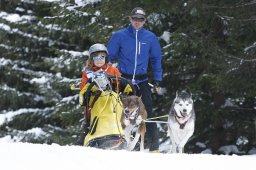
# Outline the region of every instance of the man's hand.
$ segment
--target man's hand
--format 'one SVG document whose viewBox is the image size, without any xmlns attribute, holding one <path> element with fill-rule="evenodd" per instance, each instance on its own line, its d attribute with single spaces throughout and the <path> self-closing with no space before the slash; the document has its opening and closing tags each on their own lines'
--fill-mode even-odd
<svg viewBox="0 0 256 170">
<path fill-rule="evenodd" d="M 163 82 L 156 80 L 154 82 L 154 88 L 155 92 L 159 95 L 164 95 L 166 93 L 166 89 L 162 87 L 162 83 Z"/>
</svg>

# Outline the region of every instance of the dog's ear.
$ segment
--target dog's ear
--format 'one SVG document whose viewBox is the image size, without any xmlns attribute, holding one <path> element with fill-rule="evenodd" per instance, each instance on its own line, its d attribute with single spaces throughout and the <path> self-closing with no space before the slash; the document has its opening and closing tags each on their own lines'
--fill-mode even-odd
<svg viewBox="0 0 256 170">
<path fill-rule="evenodd" d="M 192 94 L 191 90 L 190 92 L 189 90 L 189 94 L 191 98 L 193 97 Z"/>
<path fill-rule="evenodd" d="M 138 95 L 137 100 L 140 110 L 145 110 L 145 107 L 142 101 L 142 96 L 139 96 Z"/>
<path fill-rule="evenodd" d="M 190 97 L 192 97 L 192 93 L 189 87 L 185 87 L 187 88 L 185 89 L 187 93 L 188 93 Z"/>
<path fill-rule="evenodd" d="M 180 92 L 178 89 L 176 92 L 176 98 L 179 96 Z"/>
<path fill-rule="evenodd" d="M 129 96 L 127 94 L 123 94 L 121 95 L 120 96 L 121 100 L 123 100 L 127 98 Z"/>
</svg>

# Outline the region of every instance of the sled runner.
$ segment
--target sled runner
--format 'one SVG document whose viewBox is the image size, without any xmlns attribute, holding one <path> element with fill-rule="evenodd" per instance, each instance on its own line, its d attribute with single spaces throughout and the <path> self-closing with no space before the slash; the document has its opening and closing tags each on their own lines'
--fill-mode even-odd
<svg viewBox="0 0 256 170">
<path fill-rule="evenodd" d="M 124 133 L 121 124 L 122 108 L 122 104 L 120 94 L 121 83 L 130 85 L 133 94 L 135 94 L 135 90 L 133 86 L 129 81 L 122 77 L 109 76 L 104 72 L 99 73 L 94 73 L 91 83 L 87 83 L 84 90 L 86 90 L 83 96 L 80 96 L 80 104 L 86 107 L 85 119 L 87 124 L 89 124 L 89 130 L 84 140 L 84 146 L 100 148 L 105 149 L 123 149 L 126 147 L 126 143 L 123 137 Z"/>
</svg>

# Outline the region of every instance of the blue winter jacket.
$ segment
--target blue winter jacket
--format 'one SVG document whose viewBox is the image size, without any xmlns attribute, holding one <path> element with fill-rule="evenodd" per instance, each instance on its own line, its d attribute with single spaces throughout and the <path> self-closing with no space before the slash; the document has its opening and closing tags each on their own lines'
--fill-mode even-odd
<svg viewBox="0 0 256 170">
<path fill-rule="evenodd" d="M 161 62 L 162 58 L 161 53 L 161 48 L 158 40 L 155 34 L 143 28 L 139 30 L 135 30 L 130 24 L 127 28 L 118 31 L 113 34 L 107 46 L 109 55 L 108 58 L 111 63 L 115 62 L 116 59 L 118 59 L 118 67 L 119 71 L 123 74 L 127 74 L 133 76 L 147 75 L 147 70 L 149 62 L 150 62 L 155 80 L 162 81 L 162 67 Z M 137 84 L 138 83 L 148 80 L 147 76 L 141 80 L 135 79 Z"/>
</svg>

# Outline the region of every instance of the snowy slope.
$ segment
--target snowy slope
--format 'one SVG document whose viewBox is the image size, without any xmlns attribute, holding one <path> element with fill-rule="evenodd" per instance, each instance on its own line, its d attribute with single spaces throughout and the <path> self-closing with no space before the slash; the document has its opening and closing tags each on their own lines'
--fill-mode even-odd
<svg viewBox="0 0 256 170">
<path fill-rule="evenodd" d="M 63 170 L 102 169 L 106 170 L 135 169 L 167 169 L 174 170 L 174 169 L 185 170 L 255 170 L 256 155 L 248 156 L 239 156 L 235 155 L 231 156 L 203 154 L 163 154 L 135 152 L 103 150 L 78 146 L 60 146 L 56 144 L 51 145 L 41 144 L 17 143 L 10 143 L 2 142 L 0 145 L 0 161 L 1 159 L 0 169 L 5 170 Z"/>
</svg>

